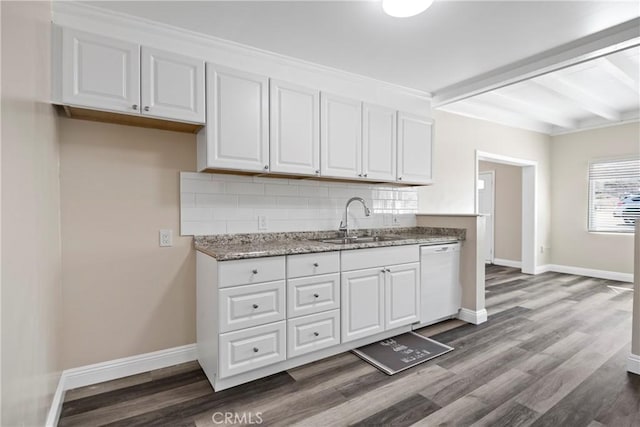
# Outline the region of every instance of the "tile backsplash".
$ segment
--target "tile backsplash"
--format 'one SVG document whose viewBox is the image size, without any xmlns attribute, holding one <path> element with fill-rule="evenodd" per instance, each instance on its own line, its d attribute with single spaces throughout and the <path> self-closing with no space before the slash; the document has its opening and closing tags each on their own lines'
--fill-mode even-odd
<svg viewBox="0 0 640 427">
<path fill-rule="evenodd" d="M 418 202 L 416 187 L 396 187 L 382 184 L 358 183 L 345 183 L 300 179 L 288 179 L 221 174 L 181 172 L 180 178 L 181 198 L 181 235 L 210 235 L 232 233 L 332 230 L 337 230 L 343 214 L 346 201 L 355 195 L 364 198 L 372 212 L 371 217 L 365 217 L 363 207 L 358 203 L 351 204 L 349 220 L 350 228 L 415 227 Z M 260 226 L 261 219 L 266 228 Z"/>
</svg>

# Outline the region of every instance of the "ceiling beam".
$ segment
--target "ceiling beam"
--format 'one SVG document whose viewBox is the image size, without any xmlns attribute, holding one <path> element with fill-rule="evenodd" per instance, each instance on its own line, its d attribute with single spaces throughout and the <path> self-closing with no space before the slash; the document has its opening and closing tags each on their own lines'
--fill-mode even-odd
<svg viewBox="0 0 640 427">
<path fill-rule="evenodd" d="M 610 57 L 605 57 L 597 59 L 599 67 L 600 65 L 604 71 L 635 92 L 638 93 L 639 89 L 639 85 L 637 80 L 638 76 L 635 76 L 623 65 L 621 59 L 614 56 Z"/>
<path fill-rule="evenodd" d="M 575 85 L 566 79 L 553 74 L 550 74 L 536 78 L 528 83 L 536 85 L 551 91 L 555 94 L 572 101 L 579 107 L 596 115 L 611 121 L 617 121 L 621 120 L 621 116 L 620 112 L 605 104 L 581 87 Z"/>
<path fill-rule="evenodd" d="M 634 19 L 544 52 L 465 81 L 453 85 L 436 92 L 433 97 L 433 106 L 438 107 L 522 81 L 619 51 L 627 48 L 640 45 L 640 18 Z"/>
<path fill-rule="evenodd" d="M 476 99 L 483 101 L 487 101 L 495 105 L 508 108 L 516 111 L 535 120 L 567 129 L 573 129 L 577 127 L 577 121 L 561 116 L 556 112 L 540 106 L 542 104 L 527 101 L 515 96 L 503 93 L 501 90 L 489 92 L 481 95 Z M 492 98 L 496 102 L 491 102 Z"/>
</svg>

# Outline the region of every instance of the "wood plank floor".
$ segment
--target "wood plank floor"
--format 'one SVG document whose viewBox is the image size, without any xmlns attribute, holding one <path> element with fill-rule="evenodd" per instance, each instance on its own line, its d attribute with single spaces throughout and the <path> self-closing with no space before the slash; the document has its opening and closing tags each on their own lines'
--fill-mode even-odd
<svg viewBox="0 0 640 427">
<path fill-rule="evenodd" d="M 488 266 L 486 275 L 488 322 L 477 327 L 454 320 L 422 329 L 420 333 L 455 347 L 454 351 L 394 376 L 385 375 L 350 353 L 346 353 L 217 393 L 212 390 L 198 364 L 194 362 L 67 392 L 59 426 L 220 426 L 226 413 L 238 415 L 228 425 L 257 424 L 276 426 L 340 426 L 344 425 L 435 426 L 609 426 L 613 427 L 640 426 L 640 377 L 626 373 L 625 364 L 630 351 L 632 293 L 630 284 L 556 273 L 528 276 L 512 268 Z"/>
</svg>

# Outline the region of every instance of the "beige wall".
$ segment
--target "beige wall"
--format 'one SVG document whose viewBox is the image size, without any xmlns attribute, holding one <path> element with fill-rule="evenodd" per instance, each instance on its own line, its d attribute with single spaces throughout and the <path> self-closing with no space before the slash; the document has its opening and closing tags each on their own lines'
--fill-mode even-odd
<svg viewBox="0 0 640 427">
<path fill-rule="evenodd" d="M 434 164 L 435 184 L 419 189 L 419 213 L 475 213 L 475 151 L 480 151 L 537 162 L 536 196 L 538 201 L 536 231 L 536 247 L 550 246 L 551 213 L 550 166 L 550 137 L 543 134 L 514 128 L 440 111 L 435 111 Z M 549 253 L 537 253 L 537 266 L 550 263 Z"/>
<path fill-rule="evenodd" d="M 479 161 L 479 171 L 494 171 L 495 203 L 494 230 L 494 257 L 514 261 L 521 261 L 522 245 L 522 168 L 515 166 L 484 161 Z"/>
<path fill-rule="evenodd" d="M 179 171 L 195 170 L 195 135 L 60 118 L 61 153 L 62 241 L 64 297 L 64 368 L 70 368 L 173 347 L 195 342 L 195 254 L 192 248 L 192 237 L 179 237 Z M 174 229 L 174 247 L 159 248 L 159 229 Z"/>
<path fill-rule="evenodd" d="M 48 102 L 50 91 L 50 2 L 13 2 L 1 1 L 2 56 L 2 164 L 1 168 L 2 228 L 2 299 L 1 303 L 2 387 L 2 418 L 0 424 L 4 426 L 35 426 L 44 424 L 60 374 L 59 351 L 61 347 L 60 326 L 61 310 L 59 184 L 58 176 L 59 149 L 55 114 L 52 106 Z"/>
<path fill-rule="evenodd" d="M 587 227 L 588 185 L 588 161 L 598 159 L 640 155 L 640 123 L 634 123 L 556 136 L 552 138 L 552 178 L 553 182 L 552 195 L 553 214 L 552 219 L 552 240 L 551 249 L 553 264 L 625 273 L 633 273 L 633 236 L 629 234 L 601 233 L 588 233 Z"/>
</svg>

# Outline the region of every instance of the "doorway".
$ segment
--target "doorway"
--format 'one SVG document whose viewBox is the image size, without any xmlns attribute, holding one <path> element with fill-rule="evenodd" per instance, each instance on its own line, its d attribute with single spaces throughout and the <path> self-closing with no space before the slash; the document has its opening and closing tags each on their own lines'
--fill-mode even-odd
<svg viewBox="0 0 640 427">
<path fill-rule="evenodd" d="M 485 263 L 490 264 L 494 263 L 495 251 L 495 171 L 478 172 L 478 213 L 485 215 L 486 219 L 485 226 L 485 253 L 484 257 Z"/>
<path fill-rule="evenodd" d="M 495 163 L 500 163 L 508 165 L 518 166 L 522 168 L 522 199 L 521 204 L 522 210 L 521 219 L 521 259 L 522 257 L 521 267 L 522 273 L 529 274 L 536 274 L 536 266 L 537 262 L 536 249 L 536 235 L 537 201 L 536 190 L 537 162 L 525 159 L 516 158 L 502 155 L 484 152 L 476 150 L 476 171 L 475 175 L 476 213 L 480 213 L 479 206 L 480 201 L 479 184 L 479 162 L 483 160 Z"/>
</svg>

